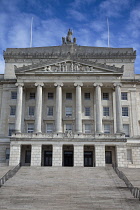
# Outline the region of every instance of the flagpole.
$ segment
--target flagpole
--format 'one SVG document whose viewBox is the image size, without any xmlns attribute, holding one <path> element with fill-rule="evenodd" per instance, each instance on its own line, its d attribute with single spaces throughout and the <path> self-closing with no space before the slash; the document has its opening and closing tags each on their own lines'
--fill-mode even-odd
<svg viewBox="0 0 140 210">
<path fill-rule="evenodd" d="M 32 47 L 32 28 L 33 22 L 33 18 L 32 16 L 31 22 L 31 26 L 30 39 L 30 47 Z"/>
<path fill-rule="evenodd" d="M 109 27 L 109 22 L 107 17 L 107 22 L 108 34 L 108 47 L 110 47 L 110 40 Z"/>
</svg>

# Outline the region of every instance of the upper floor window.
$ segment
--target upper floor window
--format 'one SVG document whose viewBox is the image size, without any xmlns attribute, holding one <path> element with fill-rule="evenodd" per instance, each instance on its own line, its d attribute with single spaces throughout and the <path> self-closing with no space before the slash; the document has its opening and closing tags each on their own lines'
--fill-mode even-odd
<svg viewBox="0 0 140 210">
<path fill-rule="evenodd" d="M 16 91 L 12 91 L 11 94 L 11 99 L 17 99 L 17 92 Z"/>
<path fill-rule="evenodd" d="M 50 92 L 48 92 L 48 99 L 50 100 L 54 99 L 54 93 Z"/>
<path fill-rule="evenodd" d="M 49 133 L 53 133 L 54 127 L 53 123 L 47 123 L 46 128 L 46 132 Z"/>
<path fill-rule="evenodd" d="M 72 107 L 65 107 L 65 110 L 66 116 L 72 116 Z"/>
<path fill-rule="evenodd" d="M 15 116 L 16 112 L 16 106 L 10 106 L 10 115 Z"/>
<path fill-rule="evenodd" d="M 85 107 L 85 116 L 90 116 L 90 107 Z"/>
<path fill-rule="evenodd" d="M 29 99 L 35 99 L 35 92 L 30 92 Z"/>
<path fill-rule="evenodd" d="M 91 133 L 91 124 L 85 124 L 85 133 Z"/>
<path fill-rule="evenodd" d="M 29 116 L 34 116 L 35 111 L 35 107 L 33 106 L 29 106 L 29 111 L 28 109 L 29 113 Z"/>
<path fill-rule="evenodd" d="M 121 100 L 128 100 L 128 97 L 127 92 L 122 92 L 121 95 Z"/>
<path fill-rule="evenodd" d="M 110 132 L 110 124 L 104 124 L 104 132 L 105 134 L 109 134 Z"/>
<path fill-rule="evenodd" d="M 68 100 L 72 100 L 72 93 L 66 93 L 66 99 Z"/>
<path fill-rule="evenodd" d="M 72 124 L 66 124 L 66 131 L 69 130 L 73 131 L 72 130 Z"/>
<path fill-rule="evenodd" d="M 122 116 L 128 116 L 128 107 L 122 107 Z"/>
<path fill-rule="evenodd" d="M 34 131 L 34 123 L 28 123 L 27 128 L 27 133 L 33 133 Z"/>
<path fill-rule="evenodd" d="M 84 96 L 85 100 L 90 100 L 90 93 L 84 93 Z"/>
<path fill-rule="evenodd" d="M 103 116 L 109 116 L 109 107 L 103 107 Z"/>
<path fill-rule="evenodd" d="M 9 123 L 9 130 L 8 135 L 11 136 L 15 131 L 15 124 L 13 123 Z"/>
<path fill-rule="evenodd" d="M 103 100 L 109 100 L 109 93 L 103 93 Z"/>
<path fill-rule="evenodd" d="M 125 137 L 129 137 L 129 124 L 123 124 L 123 130 L 125 134 Z"/>
<path fill-rule="evenodd" d="M 53 106 L 48 106 L 47 109 L 47 115 L 49 116 L 53 116 Z"/>
</svg>

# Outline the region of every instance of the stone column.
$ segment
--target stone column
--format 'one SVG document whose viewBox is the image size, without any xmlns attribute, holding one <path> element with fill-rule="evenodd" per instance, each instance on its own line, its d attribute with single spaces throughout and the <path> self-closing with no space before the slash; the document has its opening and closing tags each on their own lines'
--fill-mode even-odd
<svg viewBox="0 0 140 210">
<path fill-rule="evenodd" d="M 98 166 L 102 166 L 100 167 L 105 166 L 105 145 L 95 145 L 95 166 L 97 167 Z"/>
<path fill-rule="evenodd" d="M 53 145 L 53 161 L 52 165 L 55 166 L 62 166 L 62 145 Z"/>
<path fill-rule="evenodd" d="M 15 166 L 19 164 L 20 163 L 21 153 L 21 145 L 17 144 L 16 145 L 12 145 L 12 144 L 11 142 L 10 149 L 10 155 L 9 166 Z"/>
<path fill-rule="evenodd" d="M 22 114 L 22 110 L 23 96 L 23 88 L 24 84 L 22 83 L 16 83 L 17 88 L 18 86 L 17 91 L 17 99 L 16 112 L 15 127 L 16 134 L 17 133 L 21 133 L 21 128 Z"/>
<path fill-rule="evenodd" d="M 31 166 L 41 166 L 41 157 L 42 145 L 32 145 L 31 161 Z"/>
<path fill-rule="evenodd" d="M 35 117 L 35 131 L 36 133 L 40 133 L 42 132 L 41 128 L 42 114 L 42 87 L 45 85 L 42 83 L 35 83 L 35 86 L 37 86 L 36 97 L 36 102 Z"/>
<path fill-rule="evenodd" d="M 82 133 L 82 108 L 81 93 L 81 88 L 83 85 L 83 83 L 74 83 L 74 86 L 76 86 L 76 132 L 78 133 Z"/>
<path fill-rule="evenodd" d="M 84 158 L 83 149 L 84 151 L 83 145 L 74 145 L 74 166 L 83 166 L 84 164 L 84 163 L 83 156 Z"/>
<path fill-rule="evenodd" d="M 116 102 L 116 133 L 123 133 L 122 117 L 122 113 L 121 100 L 121 87 L 120 89 L 121 85 L 120 83 L 116 83 L 114 84 L 115 88 Z"/>
<path fill-rule="evenodd" d="M 55 83 L 54 86 L 56 86 L 56 132 L 58 133 L 62 133 L 62 89 L 63 83 Z"/>
<path fill-rule="evenodd" d="M 96 83 L 94 84 L 95 88 L 95 92 L 96 104 L 96 133 L 99 134 L 103 132 L 102 129 L 102 113 L 101 98 L 101 91 L 102 83 L 96 84 Z"/>
</svg>

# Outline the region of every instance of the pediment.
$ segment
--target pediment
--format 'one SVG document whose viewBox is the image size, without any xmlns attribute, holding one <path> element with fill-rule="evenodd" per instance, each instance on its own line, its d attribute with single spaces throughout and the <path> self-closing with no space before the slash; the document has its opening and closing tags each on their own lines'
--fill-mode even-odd
<svg viewBox="0 0 140 210">
<path fill-rule="evenodd" d="M 50 73 L 58 74 L 56 73 L 63 74 L 73 74 L 78 73 L 82 74 L 86 73 L 99 74 L 111 74 L 115 73 L 118 74 L 122 74 L 123 72 L 123 65 L 121 68 L 117 67 L 114 66 L 116 65 L 110 66 L 111 65 L 102 64 L 95 62 L 91 62 L 72 60 L 65 60 L 61 61 L 57 61 L 53 62 L 54 61 L 48 62 L 43 62 L 35 64 L 25 66 L 17 68 L 15 65 L 15 73 L 18 74 L 52 74 Z"/>
</svg>

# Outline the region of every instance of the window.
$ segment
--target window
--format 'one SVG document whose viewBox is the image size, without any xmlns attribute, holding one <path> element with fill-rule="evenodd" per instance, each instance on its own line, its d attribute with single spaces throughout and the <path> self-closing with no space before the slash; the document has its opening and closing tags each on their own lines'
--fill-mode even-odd
<svg viewBox="0 0 140 210">
<path fill-rule="evenodd" d="M 125 134 L 125 137 L 129 137 L 129 124 L 123 124 L 123 130 Z"/>
<path fill-rule="evenodd" d="M 49 106 L 48 108 L 47 106 L 47 115 L 49 116 L 53 116 L 53 106 Z"/>
<path fill-rule="evenodd" d="M 11 92 L 11 99 L 17 99 L 17 92 L 15 91 L 16 92 Z"/>
<path fill-rule="evenodd" d="M 29 106 L 29 116 L 34 116 L 35 111 L 35 107 L 33 106 Z"/>
<path fill-rule="evenodd" d="M 10 106 L 10 115 L 15 116 L 16 112 L 16 106 Z"/>
<path fill-rule="evenodd" d="M 53 133 L 54 126 L 53 123 L 48 123 L 47 126 L 46 132 L 49 133 Z"/>
<path fill-rule="evenodd" d="M 15 124 L 14 123 L 10 123 L 9 126 L 9 136 L 13 136 L 12 135 L 15 131 Z"/>
<path fill-rule="evenodd" d="M 91 124 L 85 124 L 85 133 L 91 133 Z"/>
<path fill-rule="evenodd" d="M 85 107 L 85 116 L 90 116 L 90 107 Z"/>
<path fill-rule="evenodd" d="M 104 124 L 104 132 L 105 134 L 109 134 L 110 132 L 110 124 Z"/>
<path fill-rule="evenodd" d="M 10 154 L 10 148 L 6 148 L 5 154 L 6 156 L 6 160 L 9 160 Z"/>
<path fill-rule="evenodd" d="M 68 100 L 72 100 L 72 93 L 66 93 L 66 99 Z"/>
<path fill-rule="evenodd" d="M 84 96 L 85 100 L 90 100 L 90 93 L 85 93 Z"/>
<path fill-rule="evenodd" d="M 29 99 L 35 99 L 35 92 L 30 92 Z"/>
<path fill-rule="evenodd" d="M 72 124 L 66 124 L 66 131 L 71 130 L 72 132 Z"/>
<path fill-rule="evenodd" d="M 128 107 L 122 107 L 122 116 L 128 116 Z"/>
<path fill-rule="evenodd" d="M 109 93 L 103 93 L 103 100 L 109 100 Z"/>
<path fill-rule="evenodd" d="M 109 107 L 103 107 L 103 116 L 109 116 Z"/>
<path fill-rule="evenodd" d="M 132 162 L 132 149 L 127 149 L 127 161 Z"/>
<path fill-rule="evenodd" d="M 128 100 L 127 93 L 128 92 L 122 92 L 121 95 L 121 100 Z"/>
<path fill-rule="evenodd" d="M 51 100 L 54 98 L 54 93 L 50 92 L 48 92 L 48 99 Z"/>
<path fill-rule="evenodd" d="M 65 107 L 66 115 L 67 116 L 72 116 L 72 107 Z"/>
<path fill-rule="evenodd" d="M 32 123 L 28 123 L 28 126 L 27 133 L 33 133 L 34 131 L 34 124 Z"/>
</svg>

